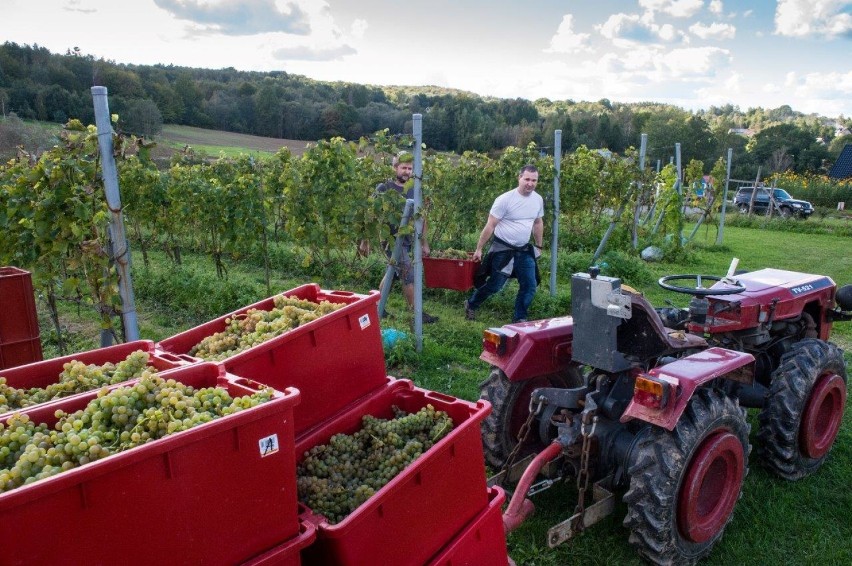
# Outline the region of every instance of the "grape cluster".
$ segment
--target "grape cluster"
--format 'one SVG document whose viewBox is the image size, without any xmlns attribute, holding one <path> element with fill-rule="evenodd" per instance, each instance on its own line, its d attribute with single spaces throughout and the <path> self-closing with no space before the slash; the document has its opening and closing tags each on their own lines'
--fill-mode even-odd
<svg viewBox="0 0 852 566">
<path fill-rule="evenodd" d="M 126 358 L 116 364 L 108 362 L 102 365 L 86 364 L 80 361 L 72 360 L 64 365 L 57 382 L 50 384 L 43 388 L 20 389 L 9 386 L 4 377 L 0 377 L 0 413 L 27 407 L 77 393 L 93 390 L 104 386 L 131 380 L 140 377 L 144 371 L 155 372 L 155 368 L 147 366 L 151 358 L 147 352 L 139 350 L 132 353 Z"/>
<path fill-rule="evenodd" d="M 438 411 L 430 404 L 415 413 L 409 414 L 393 406 L 395 417 L 391 419 L 381 419 L 368 415 L 362 416 L 362 428 L 352 435 L 340 434 L 333 435 L 327 444 L 315 446 L 305 453 L 302 461 L 297 467 L 297 486 L 299 499 L 315 512 L 320 513 L 331 523 L 338 523 L 390 481 L 407 466 L 452 430 L 454 424 L 446 412 Z"/>
<path fill-rule="evenodd" d="M 43 423 L 34 423 L 25 413 L 14 413 L 4 423 L 0 422 L 0 493 L 7 491 L 163 437 L 257 405 L 272 399 L 274 390 L 265 388 L 250 395 L 234 398 L 222 387 L 194 388 L 171 379 L 164 379 L 146 370 L 137 382 L 110 390 L 104 389 L 82 409 L 72 413 L 56 410 L 57 423 L 52 428 Z"/>
<path fill-rule="evenodd" d="M 221 361 L 327 314 L 344 307 L 346 303 L 334 303 L 327 301 L 317 302 L 279 295 L 273 298 L 274 306 L 271 310 L 250 309 L 244 313 L 226 319 L 226 328 L 203 339 L 190 350 L 188 354 L 210 361 Z"/>
<path fill-rule="evenodd" d="M 469 252 L 452 248 L 448 248 L 444 250 L 434 251 L 430 252 L 430 257 L 442 259 L 448 259 L 467 260 L 471 258 Z"/>
</svg>

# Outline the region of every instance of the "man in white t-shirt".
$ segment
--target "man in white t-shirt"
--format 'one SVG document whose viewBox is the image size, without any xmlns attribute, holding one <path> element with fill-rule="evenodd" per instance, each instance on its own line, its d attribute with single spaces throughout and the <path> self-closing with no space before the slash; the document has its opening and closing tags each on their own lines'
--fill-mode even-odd
<svg viewBox="0 0 852 566">
<path fill-rule="evenodd" d="M 486 282 L 477 287 L 465 304 L 465 313 L 468 320 L 475 320 L 475 311 L 487 298 L 501 290 L 510 277 L 516 277 L 519 283 L 519 289 L 515 303 L 513 322 L 526 321 L 528 309 L 533 299 L 538 282 L 536 260 L 541 252 L 543 236 L 543 198 L 535 191 L 539 175 L 537 168 L 532 165 L 524 165 L 519 174 L 517 187 L 497 197 L 492 205 L 488 219 L 482 231 L 473 256 L 473 260 L 481 260 L 483 248 L 490 238 L 494 237 L 482 267 L 488 274 Z M 532 235 L 535 244 L 529 243 Z"/>
</svg>

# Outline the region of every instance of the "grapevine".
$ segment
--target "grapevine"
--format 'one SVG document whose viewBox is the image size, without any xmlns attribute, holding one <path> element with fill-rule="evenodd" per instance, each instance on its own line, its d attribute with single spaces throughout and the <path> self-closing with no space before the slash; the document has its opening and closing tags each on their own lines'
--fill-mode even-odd
<svg viewBox="0 0 852 566">
<path fill-rule="evenodd" d="M 271 310 L 249 309 L 244 313 L 226 319 L 226 328 L 203 339 L 190 349 L 189 354 L 209 361 L 221 361 L 268 340 L 281 335 L 300 326 L 343 307 L 345 303 L 334 303 L 327 301 L 317 302 L 279 295 L 273 298 L 274 306 Z"/>
<path fill-rule="evenodd" d="M 15 413 L 0 425 L 0 493 L 37 481 L 163 437 L 272 400 L 273 390 L 265 388 L 250 395 L 232 398 L 225 388 L 215 387 L 196 389 L 171 379 L 164 379 L 146 370 L 137 382 L 108 391 L 103 390 L 82 409 L 69 414 L 58 409 L 56 425 L 52 428 L 44 423 L 34 423 L 26 413 Z"/>
<path fill-rule="evenodd" d="M 148 353 L 140 350 L 132 353 L 125 359 L 115 364 L 108 362 L 102 365 L 88 364 L 75 359 L 63 365 L 63 371 L 59 374 L 58 381 L 43 388 L 36 387 L 27 389 L 20 389 L 9 386 L 5 378 L 0 376 L 0 413 L 28 407 L 73 394 L 92 390 L 104 386 L 131 380 L 140 377 L 144 371 L 156 372 L 155 367 L 148 368 L 150 357 Z"/>
<path fill-rule="evenodd" d="M 297 466 L 297 486 L 299 499 L 314 511 L 323 514 L 330 523 L 338 523 L 390 481 L 406 467 L 452 430 L 454 424 L 446 412 L 436 410 L 431 404 L 414 413 L 409 414 L 393 406 L 395 417 L 391 419 L 381 419 L 368 415 L 362 416 L 362 428 L 353 434 L 335 434 L 327 444 L 315 446 L 305 453 L 303 461 Z"/>
</svg>

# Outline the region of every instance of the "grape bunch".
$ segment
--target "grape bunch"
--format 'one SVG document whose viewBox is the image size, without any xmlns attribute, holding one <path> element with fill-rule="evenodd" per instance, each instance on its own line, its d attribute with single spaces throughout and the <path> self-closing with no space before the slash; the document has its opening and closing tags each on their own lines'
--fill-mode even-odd
<svg viewBox="0 0 852 566">
<path fill-rule="evenodd" d="M 446 412 L 436 410 L 431 404 L 414 413 L 409 414 L 393 406 L 395 417 L 391 419 L 381 419 L 368 415 L 362 416 L 362 429 L 350 435 L 340 433 L 332 436 L 327 444 L 315 446 L 305 453 L 302 461 L 297 467 L 297 486 L 299 500 L 333 524 L 341 521 L 416 459 L 452 430 L 454 424 Z"/>
<path fill-rule="evenodd" d="M 116 364 L 108 362 L 102 365 L 89 364 L 76 360 L 65 363 L 57 381 L 42 388 L 37 387 L 26 389 L 20 389 L 9 386 L 4 377 L 0 377 L 0 413 L 28 407 L 73 394 L 93 390 L 101 387 L 135 379 L 141 376 L 144 371 L 156 372 L 155 368 L 147 366 L 151 358 L 147 352 L 139 350 L 132 353 Z"/>
<path fill-rule="evenodd" d="M 13 413 L 4 423 L 0 421 L 0 493 L 7 491 L 163 437 L 257 405 L 271 400 L 274 394 L 273 389 L 265 388 L 252 394 L 234 398 L 222 387 L 194 388 L 171 379 L 164 379 L 147 370 L 136 382 L 110 390 L 104 389 L 82 409 L 69 413 L 60 410 L 56 411 L 57 422 L 52 428 L 43 423 L 34 423 L 25 413 Z"/>
<path fill-rule="evenodd" d="M 346 303 L 334 303 L 327 301 L 317 302 L 279 295 L 273 298 L 274 307 L 270 310 L 250 309 L 243 313 L 226 319 L 226 328 L 203 339 L 190 350 L 188 354 L 210 361 L 221 361 L 327 314 L 344 307 Z"/>
<path fill-rule="evenodd" d="M 470 259 L 470 254 L 466 251 L 452 248 L 448 248 L 444 250 L 435 251 L 431 252 L 430 256 L 434 258 L 445 259 L 449 259 L 466 260 Z"/>
</svg>

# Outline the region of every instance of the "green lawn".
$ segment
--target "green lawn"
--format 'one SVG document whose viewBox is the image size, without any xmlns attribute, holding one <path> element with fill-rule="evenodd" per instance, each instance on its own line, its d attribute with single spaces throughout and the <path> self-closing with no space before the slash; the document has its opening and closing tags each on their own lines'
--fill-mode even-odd
<svg viewBox="0 0 852 566">
<path fill-rule="evenodd" d="M 852 503 L 852 412 L 847 399 L 847 412 L 833 451 L 826 465 L 814 476 L 792 483 L 770 476 L 752 456 L 743 496 L 722 541 L 716 546 L 706 564 L 852 564 L 852 521 L 848 518 Z M 410 349 L 392 353 L 391 375 L 413 379 L 420 386 L 470 400 L 478 399 L 478 383 L 488 375 L 488 366 L 479 359 L 482 329 L 508 323 L 517 286 L 514 281 L 478 311 L 478 321 L 465 321 L 462 306 L 464 294 L 452 291 L 427 290 L 424 297 L 425 310 L 440 317 L 439 323 L 424 326 L 423 351 L 418 356 Z M 733 256 L 740 258 L 740 269 L 754 270 L 769 267 L 829 275 L 839 284 L 852 283 L 852 242 L 847 238 L 726 227 L 724 248 L 709 245 L 716 239 L 713 229 L 705 235 L 703 227 L 695 241 L 702 244 L 685 265 L 650 264 L 654 277 L 675 273 L 700 273 L 724 275 Z M 571 515 L 577 498 L 573 484 L 560 485 L 535 497 L 536 516 L 508 537 L 510 553 L 519 565 L 641 564 L 627 540 L 628 531 L 620 525 L 626 508 L 619 502 L 615 514 L 569 543 L 549 550 L 545 537 L 548 527 Z M 137 303 L 143 338 L 158 340 L 204 321 L 205 317 L 190 314 L 171 297 L 158 296 L 157 289 L 149 290 Z M 567 314 L 568 273 L 560 273 L 556 297 L 550 297 L 547 275 L 534 303 L 532 314 L 538 318 Z M 78 350 L 97 345 L 97 329 L 72 307 L 64 308 L 65 323 L 72 328 Z M 262 267 L 236 264 L 230 268 L 230 283 L 239 282 L 258 290 L 256 300 L 264 297 Z M 683 307 L 689 298 L 664 291 L 653 282 L 627 281 L 660 306 L 666 298 Z M 155 261 L 150 273 L 141 268 L 141 257 L 134 256 L 134 279 L 173 277 L 164 257 L 153 254 Z M 408 331 L 409 325 L 400 291 L 394 287 L 388 306 L 398 316 L 381 324 Z M 837 323 L 833 339 L 846 350 L 847 368 L 852 364 L 852 323 Z M 377 287 L 382 273 L 376 272 L 373 280 L 354 283 L 317 281 L 322 287 L 364 292 Z M 272 287 L 280 292 L 308 282 L 283 275 L 287 269 L 278 268 Z M 216 286 L 212 264 L 204 259 L 190 258 L 191 269 L 207 273 Z M 755 441 L 756 419 L 752 413 L 752 440 Z M 246 303 L 229 305 L 231 311 Z"/>
</svg>

